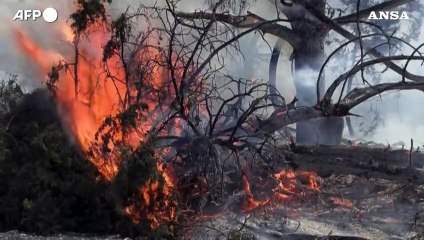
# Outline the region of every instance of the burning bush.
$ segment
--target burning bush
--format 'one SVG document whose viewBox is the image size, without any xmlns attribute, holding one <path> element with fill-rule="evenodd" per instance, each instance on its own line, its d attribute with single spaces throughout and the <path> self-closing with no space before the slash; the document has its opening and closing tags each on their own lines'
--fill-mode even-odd
<svg viewBox="0 0 424 240">
<path fill-rule="evenodd" d="M 135 226 L 136 233 L 144 235 L 148 234 L 157 229 L 162 225 L 166 226 L 172 224 L 176 219 L 176 209 L 178 205 L 177 199 L 169 185 L 169 180 L 166 173 L 167 169 L 157 165 L 158 161 L 154 149 L 152 142 L 148 141 L 141 144 L 133 153 L 122 156 L 123 160 L 120 168 L 116 176 L 113 181 L 113 191 L 116 201 L 118 209 L 124 210 L 124 217 L 131 217 L 131 221 Z"/>
<path fill-rule="evenodd" d="M 61 111 L 61 121 L 67 128 L 84 155 L 99 171 L 99 180 L 104 180 L 111 185 L 112 204 L 120 217 L 126 215 L 137 229 L 156 229 L 163 223 L 175 222 L 177 215 L 178 200 L 175 193 L 179 192 L 188 210 L 201 211 L 208 204 L 222 207 L 234 192 L 245 191 L 249 202 L 256 203 L 254 189 L 248 184 L 252 179 L 242 178 L 242 171 L 246 174 L 253 165 L 258 168 L 266 167 L 272 159 L 281 159 L 273 155 L 278 149 L 274 146 L 277 139 L 258 128 L 263 111 L 273 106 L 267 84 L 245 79 L 234 79 L 219 71 L 225 64 L 219 60 L 214 67 L 210 59 L 223 57 L 218 49 L 237 48 L 237 40 L 243 33 L 230 40 L 218 37 L 211 29 L 213 21 L 205 29 L 197 27 L 187 33 L 186 24 L 165 21 L 165 12 L 175 10 L 169 9 L 142 7 L 135 13 L 124 12 L 118 19 L 112 21 L 105 17 L 102 1 L 87 1 L 96 6 L 92 9 L 82 1 L 78 1 L 77 12 L 70 16 L 74 22 L 71 27 L 63 26 L 63 34 L 76 52 L 72 63 L 64 59 L 72 59 L 57 51 L 44 49 L 20 29 L 15 31 L 19 48 L 38 68 L 42 77 L 48 76 L 47 85 Z M 137 32 L 135 22 L 147 22 L 141 31 Z M 231 86 L 237 86 L 237 91 L 228 90 L 229 98 L 222 93 Z M 260 176 L 268 179 L 273 186 L 272 175 L 267 173 Z M 153 27 L 152 22 L 163 22 L 159 28 Z M 197 41 L 180 41 L 187 38 Z"/>
<path fill-rule="evenodd" d="M 0 230 L 15 228 L 31 232 L 48 233 L 59 231 L 70 231 L 107 232 L 111 230 L 113 225 L 112 219 L 115 214 L 106 199 L 105 183 L 96 180 L 97 172 L 95 168 L 81 156 L 74 146 L 69 143 L 69 138 L 63 130 L 61 126 L 54 101 L 45 90 L 38 90 L 23 97 L 22 103 L 10 109 L 2 118 L 9 119 L 8 125 L 1 125 L 3 131 L 0 137 L 0 177 L 2 181 L 0 188 Z"/>
<path fill-rule="evenodd" d="M 169 211 L 171 204 L 163 205 L 165 197 L 166 181 L 157 170 L 157 163 L 151 142 L 146 142 L 130 153 L 122 154 L 122 165 L 113 181 L 106 181 L 96 167 L 82 155 L 78 146 L 71 143 L 69 136 L 62 126 L 55 101 L 47 90 L 38 90 L 25 95 L 14 77 L 0 87 L 1 94 L 0 135 L 0 177 L 2 181 L 0 188 L 0 231 L 12 229 L 17 229 L 45 234 L 62 231 L 101 233 L 116 232 L 126 235 L 152 235 L 152 226 L 159 227 L 163 219 L 155 218 L 153 214 L 157 210 L 163 212 L 162 218 L 172 219 L 175 212 L 168 216 L 164 210 Z M 140 192 L 140 186 L 146 186 L 145 192 Z M 132 216 L 122 210 L 131 211 Z"/>
<path fill-rule="evenodd" d="M 277 24 L 281 19 L 267 21 L 256 15 L 233 16 L 219 10 L 224 1 L 220 1 L 206 12 L 183 13 L 177 10 L 178 1 L 165 1 L 164 8 L 158 5 L 129 8 L 116 19 L 110 18 L 105 0 L 87 1 L 76 1 L 76 12 L 71 15 L 72 25 L 61 25 L 61 38 L 72 46 L 73 56 L 66 56 L 57 49 L 46 49 L 32 39 L 21 29 L 15 29 L 17 43 L 20 49 L 36 66 L 42 79 L 47 78 L 47 86 L 61 112 L 60 121 L 56 113 L 53 118 L 27 116 L 31 111 L 15 119 L 14 123 L 27 124 L 15 128 L 14 137 L 24 142 L 13 155 L 22 158 L 29 155 L 49 161 L 48 167 L 69 158 L 76 161 L 82 158 L 73 150 L 61 148 L 66 142 L 59 121 L 66 127 L 84 157 L 95 166 L 96 171 L 83 164 L 68 170 L 82 172 L 89 190 L 87 204 L 98 203 L 93 209 L 98 209 L 96 216 L 106 221 L 105 226 L 117 224 L 111 228 L 133 233 L 148 232 L 177 219 L 178 193 L 183 200 L 186 212 L 202 212 L 204 207 L 214 205 L 223 211 L 232 203 L 231 196 L 245 196 L 243 210 L 250 211 L 271 201 L 281 201 L 319 190 L 319 178 L 315 173 L 293 171 L 286 168 L 288 164 L 278 145 L 286 144 L 295 145 L 289 125 L 299 123 L 297 131 L 304 121 L 334 117 L 339 124 L 342 116 L 350 115 L 349 110 L 366 100 L 388 90 L 399 89 L 423 89 L 423 83 L 404 82 L 381 84 L 356 89 L 334 103 L 334 93 L 348 79 L 365 67 L 389 61 L 384 59 L 361 63 L 336 79 L 322 97 L 318 87 L 316 105 L 298 107 L 295 98 L 289 103 L 276 90 L 275 84 L 258 81 L 253 76 L 236 78 L 223 71 L 230 56 L 239 53 L 239 39 L 258 30 L 282 38 L 287 34 L 293 37 L 289 43 L 296 47 L 304 45 L 292 30 Z M 23 209 L 32 209 L 34 202 L 33 198 L 21 197 L 19 201 Z M 52 186 L 48 185 L 44 202 L 50 201 L 57 193 L 50 193 Z M 412 60 L 405 56 L 394 56 L 388 60 Z M 79 191 L 87 191 L 76 184 L 76 195 L 83 196 Z M 341 140 L 337 137 L 324 142 L 335 144 Z M 49 214 L 66 215 L 62 208 Z M 32 181 L 44 183 L 46 176 L 42 176 Z M 103 206 L 114 207 L 110 213 L 104 210 Z M 324 28 L 322 33 L 314 32 L 320 38 L 328 29 Z M 99 185 L 108 186 L 108 190 L 98 189 Z M 248 29 L 240 32 L 233 27 Z M 319 75 L 316 86 L 321 86 Z M 13 148 L 11 141 L 6 148 Z M 24 191 L 34 191 L 35 187 Z"/>
</svg>

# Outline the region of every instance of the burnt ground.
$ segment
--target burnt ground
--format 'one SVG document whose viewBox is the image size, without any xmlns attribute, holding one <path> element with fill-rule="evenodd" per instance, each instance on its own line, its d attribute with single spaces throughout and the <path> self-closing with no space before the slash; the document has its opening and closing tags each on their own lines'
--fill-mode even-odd
<svg viewBox="0 0 424 240">
<path fill-rule="evenodd" d="M 125 238 L 121 238 L 118 236 L 100 236 L 96 237 L 92 236 L 86 236 L 78 234 L 74 234 L 70 233 L 66 234 L 61 234 L 53 236 L 48 237 L 42 236 L 38 236 L 24 233 L 16 231 L 8 231 L 10 232 L 0 233 L 0 239 L 3 240 L 125 240 Z"/>
<path fill-rule="evenodd" d="M 332 175 L 322 178 L 322 183 L 320 191 L 304 197 L 291 199 L 287 201 L 259 208 L 248 214 L 238 214 L 227 212 L 214 220 L 201 222 L 194 228 L 192 239 L 226 239 L 230 238 L 237 239 L 317 239 L 317 237 L 325 237 L 321 239 L 424 239 L 424 185 L 419 185 L 378 178 L 368 178 L 364 176 L 346 175 Z"/>
<path fill-rule="evenodd" d="M 183 239 L 227 239 L 231 240 L 254 239 L 340 239 L 368 239 L 372 240 L 385 239 L 424 239 L 424 169 L 412 167 L 410 160 L 420 162 L 424 157 L 423 153 L 416 151 L 411 155 L 410 151 L 396 149 L 343 146 L 335 148 L 322 147 L 310 148 L 298 148 L 293 150 L 294 155 L 290 157 L 298 165 L 297 171 L 315 171 L 320 177 L 320 187 L 318 191 L 307 191 L 303 194 L 291 197 L 287 200 L 268 203 L 248 213 L 239 211 L 245 195 L 238 196 L 240 200 L 232 202 L 225 212 L 221 212 L 213 216 L 202 216 L 194 221 L 183 223 Z M 21 240 L 72 240 L 123 239 L 118 236 L 98 237 L 68 234 L 64 234 L 51 237 L 39 237 L 13 231 L 6 233 L 0 233 L 0 239 Z"/>
<path fill-rule="evenodd" d="M 267 205 L 245 214 L 230 212 L 221 213 L 218 217 L 208 220 L 199 221 L 187 228 L 185 239 L 229 239 L 233 240 L 242 239 L 285 239 L 289 240 L 328 239 L 368 239 L 372 240 L 401 239 L 424 239 L 424 185 L 417 186 L 401 184 L 381 179 L 368 179 L 351 175 L 333 175 L 322 180 L 321 190 L 311 195 L 282 202 L 276 205 L 272 204 Z M 0 234 L 0 239 L 5 240 L 118 240 L 125 239 L 118 236 L 101 236 L 97 237 L 71 234 L 61 234 L 56 236 L 46 237 L 36 236 L 15 231 Z"/>
</svg>

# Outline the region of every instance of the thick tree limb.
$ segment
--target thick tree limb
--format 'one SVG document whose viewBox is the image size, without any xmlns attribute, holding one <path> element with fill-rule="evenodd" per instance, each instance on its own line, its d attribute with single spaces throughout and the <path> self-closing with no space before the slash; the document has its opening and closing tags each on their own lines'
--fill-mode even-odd
<svg viewBox="0 0 424 240">
<path fill-rule="evenodd" d="M 385 83 L 367 87 L 355 89 L 343 99 L 340 103 L 334 104 L 331 101 L 322 103 L 321 107 L 316 106 L 310 107 L 301 107 L 277 114 L 273 114 L 267 119 L 261 122 L 259 129 L 265 133 L 270 134 L 281 129 L 286 126 L 294 123 L 322 117 L 338 117 L 352 115 L 348 112 L 354 107 L 368 99 L 384 92 L 392 90 L 408 90 L 415 89 L 423 91 L 424 89 L 424 83 L 406 82 L 399 82 L 397 83 Z"/>
<path fill-rule="evenodd" d="M 334 93 L 341 83 L 345 81 L 363 69 L 369 66 L 371 66 L 379 63 L 383 63 L 390 62 L 396 60 L 405 60 L 409 59 L 418 60 L 424 60 L 424 57 L 418 56 L 417 56 L 416 56 L 394 55 L 396 56 L 389 56 L 371 60 L 364 62 L 361 64 L 356 66 L 347 72 L 341 75 L 334 81 L 333 82 L 327 90 L 324 96 L 323 101 L 325 103 L 331 102 L 331 98 L 333 97 Z"/>
<path fill-rule="evenodd" d="M 258 24 L 266 22 L 266 20 L 252 13 L 248 13 L 248 15 L 238 16 L 227 14 L 216 14 L 204 12 L 199 12 L 189 13 L 179 12 L 175 15 L 188 20 L 205 19 L 210 20 L 214 20 L 226 23 L 238 28 L 250 28 L 258 26 Z M 290 43 L 294 47 L 299 45 L 302 39 L 298 36 L 289 28 L 276 23 L 262 24 L 258 29 L 264 33 L 267 33 L 283 39 Z M 281 19 L 281 21 L 287 21 L 285 20 Z"/>
<path fill-rule="evenodd" d="M 424 91 L 424 83 L 408 82 L 403 82 L 401 81 L 396 83 L 384 83 L 361 88 L 357 88 L 353 90 L 343 98 L 340 102 L 332 103 L 331 98 L 332 94 L 330 94 L 321 102 L 315 106 L 309 107 L 294 107 L 295 100 L 285 108 L 276 109 L 268 118 L 257 123 L 256 130 L 243 129 L 244 133 L 242 138 L 249 142 L 245 139 L 251 138 L 254 143 L 255 139 L 261 139 L 262 134 L 271 135 L 275 132 L 278 131 L 291 124 L 304 121 L 326 117 L 342 117 L 351 115 L 350 110 L 369 99 L 384 92 L 392 90 L 419 90 Z M 231 144 L 219 138 L 228 139 L 228 134 L 242 127 L 236 124 L 237 125 L 226 126 L 226 129 L 218 129 L 214 131 L 213 138 L 218 139 L 217 144 Z M 187 140 L 178 139 L 177 141 L 173 141 L 173 144 L 184 144 Z M 234 141 L 240 140 L 240 137 L 235 137 Z M 328 90 L 328 92 L 334 93 L 334 90 Z M 375 62 L 376 60 L 370 60 Z"/>
<path fill-rule="evenodd" d="M 424 60 L 421 56 L 394 56 L 384 57 L 377 50 L 373 55 L 378 58 L 357 65 L 353 69 L 336 79 L 327 91 L 323 100 L 315 106 L 284 109 L 279 109 L 266 119 L 258 122 L 256 129 L 245 133 L 248 139 L 250 134 L 255 136 L 262 134 L 271 134 L 293 123 L 324 117 L 338 117 L 350 115 L 349 111 L 354 107 L 368 99 L 386 91 L 393 90 L 424 89 L 424 76 L 412 76 L 416 81 L 423 77 L 423 82 L 417 83 L 410 82 L 386 83 L 374 86 L 355 89 L 342 100 L 338 101 L 336 104 L 332 103 L 332 98 L 335 91 L 344 81 L 365 67 L 379 63 L 383 63 L 395 69 L 401 75 L 405 73 L 403 69 L 390 61 L 399 60 L 417 59 Z M 257 29 L 269 33 L 273 33 L 277 36 L 284 38 L 288 36 L 293 36 L 296 45 L 300 39 L 288 28 L 275 23 L 280 20 L 273 21 L 266 21 L 260 17 L 250 13 L 244 16 L 237 16 L 226 14 L 222 14 L 202 12 L 186 13 L 179 12 L 174 14 L 175 17 L 191 21 L 201 19 L 207 19 L 211 21 L 218 21 L 226 23 L 236 27 L 245 28 L 249 30 L 240 34 L 241 36 Z M 324 15 L 315 11 L 313 6 L 309 6 L 310 2 L 305 2 L 305 8 L 317 17 L 321 21 L 348 38 L 358 38 L 353 34 L 349 33 L 335 22 Z M 235 133 L 237 129 L 241 129 L 243 121 L 237 125 L 230 124 L 223 129 L 211 129 L 210 137 L 217 139 L 232 132 Z M 188 139 L 167 139 L 176 144 L 183 144 Z M 206 61 L 207 62 L 219 51 L 227 45 L 223 45 L 212 53 Z M 193 76 L 197 75 L 207 63 L 200 66 Z M 237 135 L 234 140 L 232 137 L 227 141 L 237 141 Z M 277 34 L 275 28 L 285 34 Z M 411 78 L 410 73 L 406 73 L 406 78 Z M 232 41 L 236 41 L 239 37 L 235 37 Z M 226 140 L 222 140 L 227 145 Z M 372 49 L 369 53 L 373 53 Z"/>
<path fill-rule="evenodd" d="M 200 19 L 213 19 L 230 24 L 236 27 L 243 28 L 248 28 L 253 26 L 258 23 L 266 21 L 264 19 L 254 14 L 250 13 L 248 15 L 240 16 L 236 16 L 228 14 L 216 14 L 203 12 L 187 13 L 180 12 L 175 14 L 176 16 L 191 20 Z M 259 27 L 259 30 L 284 39 L 292 45 L 295 49 L 301 43 L 301 38 L 295 34 L 292 30 L 284 26 L 274 23 L 266 24 Z M 344 37 L 350 40 L 358 37 L 346 30 L 338 24 L 341 20 L 333 20 L 316 10 L 311 4 L 306 1 L 301 1 L 305 8 L 319 20 Z M 416 0 L 395 0 L 387 2 L 359 11 L 360 17 L 376 9 L 390 9 Z M 424 76 L 413 74 L 407 71 L 390 61 L 384 62 L 383 63 L 392 70 L 408 79 L 419 82 L 424 82 Z M 370 54 L 377 58 L 385 57 L 376 49 L 371 49 Z M 357 17 L 357 13 L 345 17 L 356 15 L 354 16 Z M 372 47 L 364 46 L 369 49 Z"/>
<path fill-rule="evenodd" d="M 307 2 L 304 2 L 304 7 L 313 14 L 321 21 L 329 27 L 344 37 L 350 40 L 356 38 L 357 36 L 351 33 L 342 27 L 336 22 L 323 14 L 314 8 L 314 6 Z M 386 66 L 394 71 L 399 74 L 410 80 L 418 82 L 424 82 L 424 76 L 413 74 L 407 71 L 400 67 L 396 64 L 390 61 L 386 62 L 383 62 Z M 385 56 L 375 49 L 371 49 L 371 47 L 366 45 L 366 43 L 364 43 L 365 50 L 369 50 L 370 55 L 374 56 L 376 58 L 381 58 Z"/>
<path fill-rule="evenodd" d="M 376 85 L 363 88 L 356 88 L 351 91 L 347 95 L 341 103 L 341 107 L 342 106 L 348 109 L 351 109 L 370 98 L 375 96 L 381 93 L 392 90 L 417 90 L 424 91 L 424 83 L 402 82 L 397 83 L 385 83 Z"/>
<path fill-rule="evenodd" d="M 295 164 L 299 170 L 313 171 L 322 176 L 346 174 L 394 180 L 404 183 L 424 184 L 424 171 L 414 167 L 422 167 L 424 160 L 424 154 L 421 152 L 413 152 L 413 166 L 409 165 L 409 151 L 405 150 L 392 150 L 389 148 L 374 148 L 366 146 L 298 146 L 293 146 L 289 149 L 283 150 L 287 159 Z"/>
</svg>

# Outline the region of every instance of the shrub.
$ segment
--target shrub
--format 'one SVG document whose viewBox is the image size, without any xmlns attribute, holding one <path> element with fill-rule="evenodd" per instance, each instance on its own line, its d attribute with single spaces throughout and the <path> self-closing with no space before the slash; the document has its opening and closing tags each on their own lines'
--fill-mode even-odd
<svg viewBox="0 0 424 240">
<path fill-rule="evenodd" d="M 4 130 L 0 137 L 0 177 L 2 181 L 0 185 L 0 230 L 16 229 L 45 234 L 60 231 L 91 232 L 108 232 L 112 230 L 115 212 L 107 197 L 107 183 L 96 181 L 98 174 L 96 170 L 78 151 L 69 141 L 61 126 L 54 102 L 47 92 L 43 90 L 38 90 L 24 96 L 20 104 L 14 104 L 2 115 L 2 119 L 12 119 Z M 9 90 L 17 89 L 13 87 Z"/>
<path fill-rule="evenodd" d="M 157 237 L 170 234 L 166 224 L 156 229 L 152 229 L 150 220 L 145 217 L 146 212 L 151 212 L 157 209 L 163 196 L 159 194 L 150 204 L 146 204 L 140 194 L 140 188 L 148 182 L 159 181 L 159 192 L 162 188 L 164 179 L 157 171 L 152 141 L 142 144 L 135 150 L 123 154 L 123 163 L 115 179 L 111 182 L 106 182 L 98 178 L 99 172 L 81 153 L 76 145 L 72 144 L 61 123 L 54 99 L 48 91 L 40 89 L 28 94 L 24 93 L 14 78 L 0 86 L 0 106 L 0 231 L 5 231 L 13 229 L 41 234 L 49 234 L 66 231 L 90 233 L 119 233 L 130 236 L 140 235 Z M 142 220 L 135 224 L 123 209 L 129 205 L 135 206 Z"/>
</svg>

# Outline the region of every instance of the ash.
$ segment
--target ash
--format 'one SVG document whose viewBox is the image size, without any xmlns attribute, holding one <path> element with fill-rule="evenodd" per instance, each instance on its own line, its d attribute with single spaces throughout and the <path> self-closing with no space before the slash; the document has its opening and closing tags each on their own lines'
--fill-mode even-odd
<svg viewBox="0 0 424 240">
<path fill-rule="evenodd" d="M 193 230 L 193 236 L 188 239 L 306 239 L 424 239 L 424 185 L 401 184 L 394 181 L 377 178 L 369 178 L 351 175 L 331 175 L 323 179 L 321 190 L 313 196 L 297 199 L 292 199 L 284 203 L 272 204 L 256 209 L 252 212 L 243 214 L 231 212 L 227 212 L 210 221 L 198 222 L 188 229 Z"/>
</svg>

